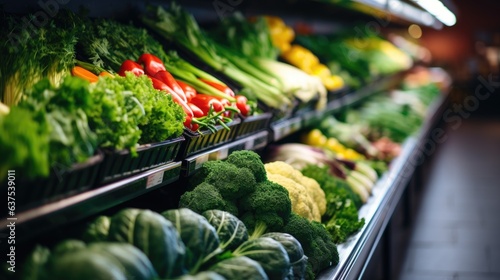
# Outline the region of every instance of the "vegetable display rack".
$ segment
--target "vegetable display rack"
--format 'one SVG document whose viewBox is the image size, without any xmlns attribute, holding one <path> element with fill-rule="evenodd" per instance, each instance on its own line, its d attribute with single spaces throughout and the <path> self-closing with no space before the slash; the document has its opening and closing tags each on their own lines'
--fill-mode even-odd
<svg viewBox="0 0 500 280">
<path fill-rule="evenodd" d="M 99 177 L 99 184 L 106 183 L 124 178 L 153 168 L 162 165 L 172 162 L 177 156 L 180 150 L 182 144 L 185 140 L 184 135 L 176 138 L 156 143 L 144 145 L 137 148 L 137 156 L 134 156 L 127 150 L 118 151 L 104 150 L 104 159 Z"/>
<path fill-rule="evenodd" d="M 49 175 L 47 178 L 39 178 L 35 180 L 19 180 L 16 185 L 16 207 L 18 211 L 52 202 L 53 201 L 72 196 L 77 194 L 94 188 L 98 175 L 99 170 L 103 162 L 103 154 L 99 152 L 84 162 L 75 164 L 69 168 L 57 168 L 53 166 Z M 8 186 L 6 183 L 2 186 Z"/>
<path fill-rule="evenodd" d="M 184 135 L 186 140 L 184 141 L 178 154 L 178 159 L 181 160 L 189 156 L 206 150 L 212 148 L 216 147 L 234 140 L 238 132 L 238 127 L 241 122 L 239 118 L 235 118 L 227 124 L 229 131 L 220 125 L 216 126 L 216 131 L 212 132 L 208 130 L 204 130 L 200 133 L 185 129 Z"/>
<path fill-rule="evenodd" d="M 264 130 L 268 129 L 272 117 L 272 113 L 268 112 L 258 114 L 254 116 L 243 117 L 238 129 L 235 139 L 240 139 Z"/>
</svg>

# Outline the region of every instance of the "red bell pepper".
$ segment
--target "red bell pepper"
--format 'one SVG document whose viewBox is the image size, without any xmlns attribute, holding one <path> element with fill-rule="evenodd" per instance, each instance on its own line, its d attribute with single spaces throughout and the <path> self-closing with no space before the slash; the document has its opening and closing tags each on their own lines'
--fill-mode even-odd
<svg viewBox="0 0 500 280">
<path fill-rule="evenodd" d="M 214 97 L 217 98 L 219 100 L 225 109 L 232 106 L 231 102 L 228 100 L 224 98 L 222 98 Z M 228 110 L 224 110 L 226 111 L 221 115 L 224 117 L 230 117 L 232 112 L 233 111 Z"/>
<path fill-rule="evenodd" d="M 138 63 L 142 64 L 145 70 L 145 73 L 150 76 L 154 76 L 158 71 L 165 71 L 166 69 L 163 62 L 162 63 L 161 59 L 152 54 L 145 53 L 140 56 L 138 60 Z"/>
<path fill-rule="evenodd" d="M 204 112 L 197 106 L 191 103 L 188 103 L 188 105 L 191 109 L 193 112 L 195 118 L 200 118 L 204 116 L 205 116 Z"/>
<path fill-rule="evenodd" d="M 207 115 L 210 109 L 211 106 L 215 112 L 220 112 L 224 110 L 224 107 L 222 103 L 216 98 L 212 96 L 204 94 L 198 94 L 191 99 L 191 103 L 195 105 L 201 109 L 203 111 L 204 115 Z"/>
<path fill-rule="evenodd" d="M 172 89 L 186 102 L 188 101 L 184 92 L 173 76 L 167 71 L 165 70 L 159 70 L 153 77 L 161 81 L 171 88 Z"/>
<path fill-rule="evenodd" d="M 187 100 L 189 103 L 190 101 L 197 93 L 195 89 L 189 85 L 179 80 L 176 80 L 177 82 L 184 92 Z"/>
<path fill-rule="evenodd" d="M 153 84 L 153 87 L 158 90 L 165 91 L 166 93 L 171 95 L 173 100 L 182 107 L 183 110 L 186 114 L 186 120 L 184 124 L 186 127 L 190 127 L 192 119 L 194 115 L 193 111 L 191 109 L 187 103 L 181 98 L 178 96 L 179 95 L 161 81 L 153 77 L 147 76 L 152 80 Z"/>
<path fill-rule="evenodd" d="M 199 125 L 198 124 L 193 122 L 193 117 L 187 116 L 186 115 L 186 119 L 184 123 L 185 128 L 187 128 L 193 131 L 197 131 L 199 127 Z"/>
<path fill-rule="evenodd" d="M 122 64 L 119 70 L 118 74 L 121 76 L 125 76 L 125 72 L 129 71 L 136 75 L 137 76 L 144 75 L 144 70 L 142 66 L 135 62 L 131 60 L 125 60 Z"/>
<path fill-rule="evenodd" d="M 223 92 L 232 97 L 235 97 L 235 93 L 232 90 L 232 89 L 227 86 L 227 85 L 204 79 L 200 79 L 200 80 L 209 85 Z"/>
<path fill-rule="evenodd" d="M 222 104 L 225 107 L 232 106 L 231 102 L 228 100 L 224 98 L 218 98 L 216 97 Z"/>
<path fill-rule="evenodd" d="M 248 116 L 250 113 L 251 109 L 250 105 L 247 104 L 248 100 L 245 96 L 241 95 L 237 95 L 235 96 L 236 100 L 236 106 L 240 111 L 240 113 L 244 116 Z"/>
</svg>

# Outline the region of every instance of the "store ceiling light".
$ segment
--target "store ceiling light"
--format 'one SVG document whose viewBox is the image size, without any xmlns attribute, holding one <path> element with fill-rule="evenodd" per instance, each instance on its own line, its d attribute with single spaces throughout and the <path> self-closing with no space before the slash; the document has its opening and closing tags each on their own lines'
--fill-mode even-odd
<svg viewBox="0 0 500 280">
<path fill-rule="evenodd" d="M 437 0 L 414 0 L 415 2 L 416 3 L 433 15 L 440 21 L 444 24 L 448 26 L 453 26 L 456 22 L 456 17 L 441 1 Z"/>
</svg>

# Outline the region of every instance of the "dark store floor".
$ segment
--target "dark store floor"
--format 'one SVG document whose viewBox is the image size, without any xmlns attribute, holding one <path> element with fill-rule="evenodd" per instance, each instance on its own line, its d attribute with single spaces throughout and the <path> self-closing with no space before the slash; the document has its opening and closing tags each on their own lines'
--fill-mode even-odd
<svg viewBox="0 0 500 280">
<path fill-rule="evenodd" d="M 460 126 L 456 125 L 455 129 L 449 128 L 447 141 L 438 147 L 430 169 L 430 173 L 413 230 L 400 280 L 443 280 L 448 279 L 471 280 L 500 280 L 500 120 L 470 118 L 462 122 Z"/>
</svg>

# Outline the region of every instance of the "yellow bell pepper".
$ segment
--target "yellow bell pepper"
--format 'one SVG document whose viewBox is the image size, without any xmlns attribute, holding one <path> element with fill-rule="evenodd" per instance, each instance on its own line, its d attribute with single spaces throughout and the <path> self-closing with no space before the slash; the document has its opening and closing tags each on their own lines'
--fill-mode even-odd
<svg viewBox="0 0 500 280">
<path fill-rule="evenodd" d="M 281 55 L 284 60 L 300 69 L 309 74 L 312 72 L 313 67 L 319 63 L 319 60 L 313 53 L 301 46 L 293 44 L 289 50 L 285 52 Z"/>
<path fill-rule="evenodd" d="M 302 135 L 302 137 L 301 142 L 308 145 L 313 146 L 320 147 L 324 146 L 327 142 L 327 137 L 321 133 L 321 131 L 317 129 L 314 129 L 309 132 L 305 134 Z"/>
<path fill-rule="evenodd" d="M 291 42 L 294 40 L 295 36 L 294 30 L 285 24 L 281 18 L 274 16 L 263 16 L 269 28 L 270 32 L 271 39 L 274 45 L 279 48 L 282 53 L 289 50 L 291 46 Z"/>
<path fill-rule="evenodd" d="M 360 160 L 365 158 L 363 155 L 350 148 L 348 148 L 342 144 L 335 138 L 332 137 L 328 138 L 318 129 L 314 129 L 301 136 L 301 142 L 308 145 L 315 147 L 319 147 L 327 149 L 331 151 L 336 154 L 339 158 L 349 160 Z"/>
<path fill-rule="evenodd" d="M 320 77 L 329 77 L 331 76 L 331 72 L 329 68 L 326 65 L 322 64 L 317 64 L 312 67 L 312 72 L 309 74 Z"/>
<path fill-rule="evenodd" d="M 328 90 L 337 90 L 342 88 L 345 84 L 343 78 L 337 75 L 332 75 L 328 77 L 327 76 L 324 80 L 323 78 L 322 81 L 325 86 Z"/>
<path fill-rule="evenodd" d="M 359 160 L 364 159 L 364 156 L 355 151 L 356 150 L 350 149 L 346 149 L 344 153 L 341 154 L 341 155 L 344 159 L 351 160 Z"/>
</svg>

